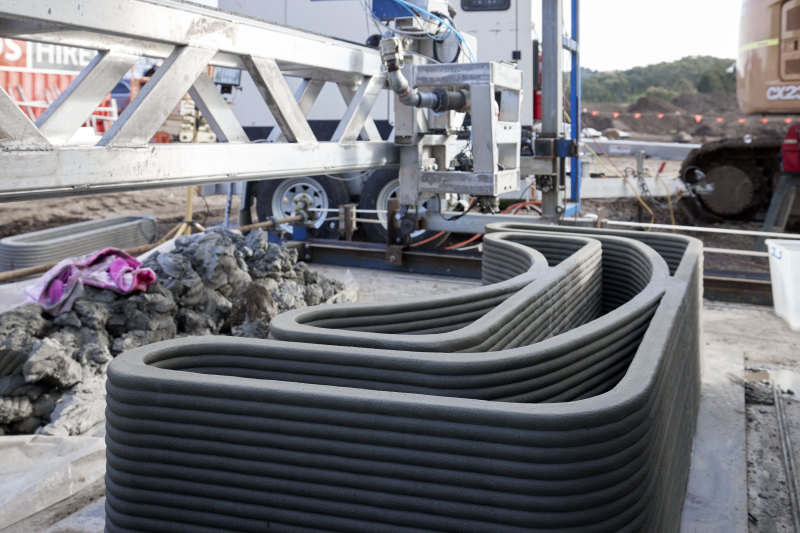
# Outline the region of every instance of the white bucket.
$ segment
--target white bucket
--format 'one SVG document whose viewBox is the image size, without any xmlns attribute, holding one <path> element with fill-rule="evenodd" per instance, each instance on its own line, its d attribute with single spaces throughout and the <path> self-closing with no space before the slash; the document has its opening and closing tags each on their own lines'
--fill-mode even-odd
<svg viewBox="0 0 800 533">
<path fill-rule="evenodd" d="M 774 307 L 776 314 L 784 319 L 794 331 L 800 331 L 800 240 L 788 240 L 766 239 L 766 244 L 768 248 Z"/>
</svg>

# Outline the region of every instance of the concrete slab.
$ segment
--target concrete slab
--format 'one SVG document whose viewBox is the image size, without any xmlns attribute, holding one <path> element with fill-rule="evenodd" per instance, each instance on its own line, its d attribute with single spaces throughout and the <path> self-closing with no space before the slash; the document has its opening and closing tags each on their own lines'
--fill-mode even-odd
<svg viewBox="0 0 800 533">
<path fill-rule="evenodd" d="M 748 528 L 747 514 L 748 508 L 747 493 L 745 399 L 743 386 L 744 380 L 744 357 L 741 349 L 735 345 L 717 340 L 705 342 L 701 366 L 702 372 L 701 399 L 692 458 L 692 463 L 680 528 L 683 533 L 727 533 L 746 532 Z"/>
<path fill-rule="evenodd" d="M 4 533 L 26 533 L 37 532 L 60 533 L 101 533 L 105 527 L 105 480 L 101 478 L 75 494 L 14 524 L 7 528 L 0 530 Z"/>
<path fill-rule="evenodd" d="M 482 283 L 478 280 L 440 276 L 411 274 L 389 271 L 335 266 L 310 263 L 309 268 L 323 275 L 343 282 L 355 295 L 355 301 L 363 303 L 369 302 L 392 301 L 417 298 L 424 295 L 431 296 L 450 292 L 468 290 Z"/>
<path fill-rule="evenodd" d="M 43 533 L 102 533 L 105 528 L 105 497 L 102 497 L 83 508 L 76 513 L 69 516 L 43 531 Z"/>
<path fill-rule="evenodd" d="M 705 301 L 704 307 L 703 327 L 706 341 L 740 348 L 745 358 L 745 364 L 748 368 L 775 365 L 794 367 L 800 362 L 800 332 L 792 331 L 786 323 L 776 315 L 771 307 L 721 303 Z"/>
<path fill-rule="evenodd" d="M 38 435 L 0 437 L 0 530 L 74 495 L 103 477 L 105 473 L 105 439 L 92 437 L 57 437 Z"/>
<path fill-rule="evenodd" d="M 683 515 L 682 532 L 773 531 L 791 530 L 788 498 L 785 493 L 784 471 L 780 461 L 780 447 L 774 420 L 774 408 L 769 405 L 746 405 L 744 369 L 768 370 L 749 374 L 754 378 L 760 376 L 779 385 L 784 390 L 798 390 L 800 383 L 795 369 L 800 358 L 800 334 L 794 332 L 768 307 L 712 302 L 705 301 L 703 323 L 704 338 L 702 396 L 693 456 L 692 468 Z M 790 436 L 794 442 L 800 442 L 800 424 L 791 405 L 787 409 L 790 420 Z"/>
<path fill-rule="evenodd" d="M 606 199 L 635 198 L 640 192 L 640 180 L 627 181 L 617 177 L 583 179 L 581 183 L 581 199 Z M 675 197 L 686 189 L 685 184 L 676 176 L 665 176 L 658 179 L 651 177 L 644 177 L 640 179 L 654 197 L 663 198 L 670 196 Z M 571 196 L 571 184 L 567 182 L 566 194 Z"/>
</svg>

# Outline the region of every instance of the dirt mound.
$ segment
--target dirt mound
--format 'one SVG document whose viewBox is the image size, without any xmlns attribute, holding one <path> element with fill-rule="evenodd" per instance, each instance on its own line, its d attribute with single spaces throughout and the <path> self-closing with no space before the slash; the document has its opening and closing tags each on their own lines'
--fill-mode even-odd
<svg viewBox="0 0 800 533">
<path fill-rule="evenodd" d="M 593 116 L 589 114 L 583 114 L 583 121 L 586 127 L 594 128 L 599 131 L 603 131 L 610 128 L 614 128 L 614 123 L 613 119 L 609 116 Z"/>
<path fill-rule="evenodd" d="M 673 99 L 672 104 L 681 108 L 687 112 L 694 114 L 713 114 L 738 113 L 739 111 L 737 99 L 735 94 L 710 93 L 706 94 L 702 93 L 684 93 Z"/>
<path fill-rule="evenodd" d="M 627 112 L 632 113 L 674 113 L 683 109 L 663 99 L 656 97 L 643 97 L 638 99 L 635 103 L 631 105 L 627 108 Z"/>
<path fill-rule="evenodd" d="M 709 137 L 722 136 L 724 133 L 721 128 L 712 126 L 707 124 L 703 124 L 694 130 L 695 131 L 691 134 L 696 137 Z"/>
<path fill-rule="evenodd" d="M 630 133 L 636 132 L 641 133 L 661 135 L 667 135 L 671 132 L 683 129 L 686 118 L 677 116 L 674 112 L 662 113 L 662 112 L 643 112 L 638 119 L 633 113 L 627 113 L 621 116 L 619 120 L 625 124 L 621 128 Z M 659 113 L 663 116 L 658 118 Z"/>
<path fill-rule="evenodd" d="M 736 94 L 704 93 L 684 93 L 669 102 L 657 97 L 642 97 L 632 104 L 587 103 L 587 112 L 583 115 L 586 126 L 602 131 L 612 127 L 630 133 L 633 140 L 659 140 L 668 142 L 681 131 L 692 135 L 692 142 L 701 143 L 717 138 L 729 137 L 741 138 L 746 135 L 783 137 L 787 129 L 787 117 L 798 123 L 800 117 L 788 115 L 746 115 L 739 109 Z M 616 112 L 618 118 L 612 118 Z"/>
<path fill-rule="evenodd" d="M 785 130 L 788 126 L 783 127 L 782 123 L 774 123 L 771 128 L 765 127 L 759 128 L 749 133 L 754 137 L 760 137 L 776 139 L 780 139 L 784 138 L 785 134 Z"/>
</svg>

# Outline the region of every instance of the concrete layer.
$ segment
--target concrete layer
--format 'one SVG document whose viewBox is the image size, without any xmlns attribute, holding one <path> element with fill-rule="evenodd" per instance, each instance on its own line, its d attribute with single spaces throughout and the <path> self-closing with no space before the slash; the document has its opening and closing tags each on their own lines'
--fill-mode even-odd
<svg viewBox="0 0 800 533">
<path fill-rule="evenodd" d="M 773 374 L 778 367 L 796 366 L 800 353 L 800 333 L 793 332 L 768 308 L 752 306 L 722 304 L 705 301 L 703 312 L 703 375 L 700 407 L 693 460 L 682 523 L 682 531 L 691 533 L 707 531 L 747 531 L 746 518 L 746 467 L 744 463 L 744 396 L 741 384 L 729 378 L 743 374 L 743 353 L 747 355 L 750 365 L 767 366 L 774 379 L 783 387 L 800 393 L 800 387 L 792 387 L 793 381 L 780 373 Z M 383 301 L 393 298 L 409 298 L 463 291 L 477 282 L 455 278 L 420 275 L 312 264 L 311 268 L 325 276 L 345 282 L 357 292 L 358 302 Z M 101 533 L 104 527 L 104 497 L 60 520 L 52 518 L 30 526 L 31 522 L 25 521 L 25 533 L 79 531 L 86 533 Z M 704 441 L 717 448 L 719 455 L 705 454 L 702 461 L 697 459 L 698 448 Z M 793 427 L 792 436 L 794 442 L 800 443 L 800 427 Z M 702 502 L 711 502 L 713 512 L 705 517 Z M 0 494 L 8 491 L 7 478 L 0 479 Z M 0 441 L 6 451 L 11 449 L 11 441 L 4 437 Z M 712 479 L 714 483 L 698 484 L 697 479 Z M 28 510 L 33 513 L 40 510 L 32 505 Z M 690 509 L 700 511 L 699 515 L 689 514 Z M 65 440 L 82 439 L 76 436 Z M 745 508 L 740 507 L 745 498 Z"/>
<path fill-rule="evenodd" d="M 671 277 L 664 260 L 632 233 L 612 238 L 596 234 L 586 240 L 603 242 L 602 316 L 585 323 L 568 323 L 572 330 L 541 341 L 524 327 L 508 331 L 512 341 L 522 334 L 520 345 L 506 349 L 506 336 L 470 355 L 415 351 L 403 336 L 386 331 L 383 348 L 352 347 L 374 342 L 333 314 L 322 317 L 336 346 L 202 338 L 154 344 L 122 355 L 109 367 L 108 412 L 107 528 L 111 529 L 196 530 L 200 527 L 260 530 L 265 521 L 278 530 L 320 526 L 355 531 L 383 529 L 523 530 L 571 527 L 577 530 L 676 530 L 687 477 L 698 390 L 699 244 L 676 236 L 663 241 L 684 242 L 683 256 Z M 554 285 L 531 283 L 513 296 L 522 320 L 574 303 Z M 529 267 L 505 255 L 505 272 L 490 256 L 483 259 L 494 282 L 525 274 Z M 384 316 L 411 311 L 387 304 L 375 307 L 376 326 L 384 327 Z M 551 383 L 565 389 L 550 404 L 529 403 L 549 399 Z M 421 300 L 420 307 L 457 304 L 457 298 L 435 301 Z M 524 236 L 541 234 L 533 228 L 516 232 Z"/>
</svg>

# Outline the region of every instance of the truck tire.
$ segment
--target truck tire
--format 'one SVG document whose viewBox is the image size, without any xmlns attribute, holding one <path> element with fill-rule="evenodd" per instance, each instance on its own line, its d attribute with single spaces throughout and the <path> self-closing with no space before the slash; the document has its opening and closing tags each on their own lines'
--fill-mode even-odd
<svg viewBox="0 0 800 533">
<path fill-rule="evenodd" d="M 367 180 L 362 189 L 359 202 L 359 209 L 370 210 L 387 210 L 388 200 L 397 197 L 399 190 L 399 178 L 397 169 L 384 169 L 374 171 Z M 359 218 L 378 220 L 382 223 L 363 223 L 359 224 L 363 229 L 369 239 L 374 242 L 386 242 L 387 238 L 386 213 L 359 213 Z M 423 230 L 419 230 L 411 234 L 410 244 L 420 243 L 424 242 L 424 246 L 432 248 L 441 245 L 448 237 L 450 232 L 439 232 Z M 427 206 L 427 201 L 423 206 Z"/>
<path fill-rule="evenodd" d="M 334 211 L 317 211 L 311 213 L 318 217 L 313 223 L 312 232 L 316 237 L 330 239 L 338 239 L 338 215 L 335 210 L 341 205 L 347 202 L 349 197 L 346 187 L 342 182 L 322 176 L 307 176 L 277 180 L 266 180 L 255 183 L 254 191 L 258 219 L 261 223 L 273 215 L 280 219 L 295 215 L 295 201 L 303 200 L 309 203 L 314 209 L 334 209 Z M 291 231 L 290 224 L 284 224 L 283 228 L 287 231 Z"/>
</svg>

